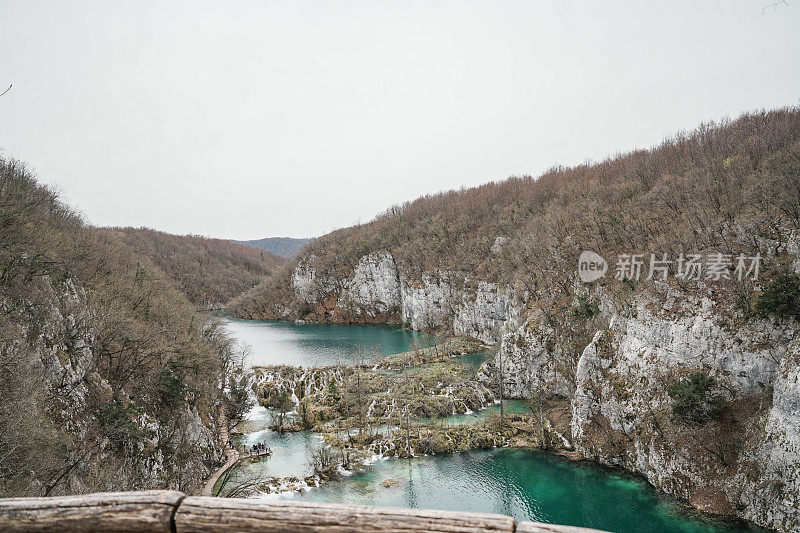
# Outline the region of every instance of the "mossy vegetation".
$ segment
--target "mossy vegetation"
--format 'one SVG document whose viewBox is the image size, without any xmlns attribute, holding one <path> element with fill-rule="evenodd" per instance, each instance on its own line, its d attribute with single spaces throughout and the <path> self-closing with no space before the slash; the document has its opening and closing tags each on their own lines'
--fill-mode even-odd
<svg viewBox="0 0 800 533">
<path fill-rule="evenodd" d="M 262 381 L 258 386 L 259 401 L 265 406 L 280 411 L 286 409 L 286 399 L 295 396 L 298 420 L 287 425 L 283 430 L 319 429 L 327 422 L 336 421 L 339 427 L 363 428 L 374 424 L 395 421 L 405 413 L 413 417 L 436 419 L 455 414 L 461 414 L 483 408 L 494 399 L 493 393 L 475 380 L 476 369 L 460 356 L 466 346 L 475 346 L 470 341 L 450 339 L 440 346 L 389 356 L 375 364 L 306 369 L 291 367 L 264 367 L 254 370 Z M 417 365 L 412 361 L 428 361 Z"/>
<path fill-rule="evenodd" d="M 668 391 L 672 399 L 672 411 L 677 418 L 686 423 L 693 424 L 703 424 L 720 416 L 723 410 L 724 399 L 719 393 L 715 392 L 716 379 L 702 372 L 695 372 L 688 377 L 679 380 L 669 386 Z"/>
<path fill-rule="evenodd" d="M 600 314 L 599 303 L 597 300 L 585 295 L 579 295 L 576 307 L 572 310 L 572 314 L 574 317 L 586 320 L 593 318 Z"/>
<path fill-rule="evenodd" d="M 800 319 L 800 277 L 790 272 L 783 272 L 770 282 L 762 294 L 759 296 L 755 306 L 755 311 L 761 316 L 769 316 L 781 318 L 789 318 Z"/>
<path fill-rule="evenodd" d="M 464 355 L 476 353 L 486 349 L 481 343 L 464 337 L 451 337 L 443 341 L 437 343 L 433 346 L 421 348 L 387 356 L 380 363 L 380 367 L 392 369 L 414 366 L 443 361 L 458 355 Z"/>
</svg>

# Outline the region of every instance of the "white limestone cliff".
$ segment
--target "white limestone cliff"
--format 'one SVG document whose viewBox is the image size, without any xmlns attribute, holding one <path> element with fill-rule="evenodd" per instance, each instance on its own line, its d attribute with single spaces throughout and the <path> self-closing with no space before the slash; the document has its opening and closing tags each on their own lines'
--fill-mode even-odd
<svg viewBox="0 0 800 533">
<path fill-rule="evenodd" d="M 435 270 L 423 273 L 417 280 L 400 269 L 391 253 L 383 251 L 362 256 L 351 274 L 343 279 L 324 275 L 315 269 L 313 256 L 300 261 L 295 267 L 292 276 L 292 286 L 299 299 L 308 304 L 320 304 L 333 299 L 336 305 L 329 315 L 347 315 L 353 321 L 381 316 L 388 320 L 391 316 L 415 330 L 446 330 L 458 335 L 473 337 L 489 344 L 498 344 L 503 324 L 519 316 L 520 300 L 507 288 L 488 282 L 470 280 L 461 272 Z"/>
<path fill-rule="evenodd" d="M 339 306 L 348 308 L 357 314 L 366 314 L 372 316 L 388 313 L 397 312 L 401 306 L 401 287 L 396 263 L 392 255 L 386 252 L 380 252 L 363 256 L 357 264 L 351 277 L 344 282 L 342 290 L 337 302 Z"/>
<path fill-rule="evenodd" d="M 536 393 L 567 395 L 572 405 L 571 443 L 583 458 L 641 473 L 655 486 L 704 510 L 740 516 L 763 526 L 784 531 L 796 531 L 800 524 L 800 339 L 797 323 L 790 320 L 731 320 L 709 295 L 697 297 L 662 285 L 635 298 L 633 310 L 607 312 L 608 325 L 598 330 L 576 362 L 553 342 L 552 332 L 533 319 L 504 335 L 496 362 L 503 358 L 505 392 L 510 396 L 524 398 Z M 674 417 L 668 384 L 697 371 L 715 378 L 717 392 L 727 400 L 731 414 L 717 424 L 690 426 Z"/>
</svg>

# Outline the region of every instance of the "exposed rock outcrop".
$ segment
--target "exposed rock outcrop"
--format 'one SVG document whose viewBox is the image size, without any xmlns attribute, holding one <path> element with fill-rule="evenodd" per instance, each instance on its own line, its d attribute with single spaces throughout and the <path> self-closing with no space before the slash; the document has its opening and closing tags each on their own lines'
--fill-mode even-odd
<svg viewBox="0 0 800 533">
<path fill-rule="evenodd" d="M 55 493 L 80 493 L 89 490 L 118 490 L 138 487 L 153 488 L 163 486 L 166 480 L 181 478 L 179 489 L 194 489 L 209 473 L 209 467 L 219 460 L 221 453 L 216 446 L 214 421 L 202 419 L 195 407 L 176 414 L 174 422 L 166 424 L 133 405 L 124 391 L 114 389 L 97 371 L 98 363 L 93 348 L 95 342 L 94 319 L 90 310 L 85 289 L 75 279 L 53 280 L 49 275 L 33 278 L 29 287 L 33 296 L 22 305 L 6 310 L 13 319 L 10 323 L 17 331 L 8 331 L 0 341 L 2 356 L 17 361 L 26 361 L 17 368 L 27 368 L 47 392 L 48 404 L 54 422 L 64 435 L 83 443 L 82 453 L 92 452 L 93 462 L 79 462 L 64 474 L 64 480 Z M 120 453 L 120 444 L 92 433 L 97 430 L 96 412 L 115 413 L 112 406 L 121 405 L 120 401 L 127 402 L 131 413 L 140 413 L 125 419 L 131 426 L 128 430 L 142 434 L 142 440 L 125 442 Z M 183 443 L 192 453 L 182 457 L 182 465 L 165 460 L 162 448 L 167 443 L 172 447 L 177 432 L 182 434 Z M 39 493 L 49 488 L 43 485 L 28 489 Z M 96 464 L 104 464 L 102 476 L 97 470 Z M 29 339 L 25 343 L 14 339 Z"/>
<path fill-rule="evenodd" d="M 514 321 L 519 317 L 520 311 L 519 300 L 508 287 L 499 287 L 495 284 L 479 280 L 474 295 L 465 290 L 457 300 L 453 323 L 453 330 L 455 334 L 475 338 L 489 344 L 496 344 L 500 339 L 500 334 L 504 325 L 509 321 Z"/>
<path fill-rule="evenodd" d="M 401 289 L 397 266 L 391 254 L 384 252 L 363 256 L 355 268 L 351 277 L 344 282 L 337 304 L 341 307 L 350 309 L 354 314 L 364 314 L 372 316 L 383 315 L 396 315 L 402 304 Z"/>
<path fill-rule="evenodd" d="M 325 294 L 334 288 L 333 281 L 323 276 L 318 275 L 317 270 L 307 261 L 302 261 L 298 263 L 293 271 L 291 281 L 296 294 L 306 303 L 314 303 L 322 299 Z M 314 260 L 312 255 L 310 259 Z"/>
<path fill-rule="evenodd" d="M 743 454 L 740 468 L 732 480 L 727 491 L 741 510 L 741 516 L 754 522 L 785 531 L 797 531 L 800 527 L 799 511 L 800 507 L 800 347 L 796 341 L 783 358 L 773 385 L 772 407 L 758 422 L 755 439 Z"/>
<path fill-rule="evenodd" d="M 424 273 L 419 281 L 408 279 L 404 276 L 402 280 L 402 321 L 413 329 L 418 330 L 428 330 L 451 327 L 453 320 L 453 309 L 460 291 L 454 286 L 459 275 L 454 273 L 437 271 Z"/>
<path fill-rule="evenodd" d="M 636 295 L 633 309 L 606 311 L 609 326 L 599 329 L 576 361 L 550 341 L 553 332 L 529 322 L 504 334 L 495 365 L 503 358 L 505 394 L 524 398 L 536 393 L 565 395 L 572 398 L 571 440 L 582 457 L 641 473 L 657 487 L 709 512 L 739 516 L 780 531 L 796 531 L 800 522 L 800 476 L 800 425 L 800 363 L 797 322 L 789 320 L 737 320 L 724 314 L 708 289 L 704 295 L 694 295 L 658 283 L 652 291 Z M 685 423 L 673 414 L 669 385 L 697 371 L 712 377 L 725 406 L 720 418 L 701 424 Z"/>
<path fill-rule="evenodd" d="M 512 398 L 530 398 L 533 392 L 570 397 L 574 391 L 574 384 L 569 377 L 569 357 L 554 343 L 556 332 L 541 322 L 537 316 L 532 316 L 519 327 L 509 327 L 503 332 L 495 363 L 502 363 L 504 394 Z M 481 379 L 488 384 L 493 378 L 488 377 L 488 368 L 482 368 Z"/>
<path fill-rule="evenodd" d="M 354 322 L 402 323 L 416 330 L 447 330 L 459 335 L 475 338 L 489 344 L 496 344 L 500 339 L 501 328 L 509 320 L 518 318 L 521 306 L 520 299 L 508 288 L 484 281 L 469 279 L 464 273 L 438 270 L 423 273 L 416 279 L 402 270 L 389 252 L 383 251 L 363 256 L 348 277 L 340 278 L 322 273 L 315 268 L 313 255 L 297 263 L 292 275 L 292 286 L 297 297 L 304 305 L 295 306 L 294 313 L 287 308 L 284 318 L 345 323 Z"/>
</svg>

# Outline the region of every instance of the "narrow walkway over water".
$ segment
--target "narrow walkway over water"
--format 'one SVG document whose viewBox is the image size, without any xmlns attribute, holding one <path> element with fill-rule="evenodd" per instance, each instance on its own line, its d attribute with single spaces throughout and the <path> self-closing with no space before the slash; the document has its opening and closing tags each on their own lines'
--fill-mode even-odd
<svg viewBox="0 0 800 533">
<path fill-rule="evenodd" d="M 241 457 L 238 451 L 234 448 L 230 446 L 230 437 L 228 427 L 228 421 L 223 408 L 220 408 L 220 419 L 221 427 L 219 436 L 224 444 L 225 453 L 228 458 L 227 462 L 215 472 L 211 476 L 203 488 L 200 494 L 202 496 L 214 496 L 213 491 L 215 486 L 221 477 L 229 470 L 237 464 Z"/>
</svg>

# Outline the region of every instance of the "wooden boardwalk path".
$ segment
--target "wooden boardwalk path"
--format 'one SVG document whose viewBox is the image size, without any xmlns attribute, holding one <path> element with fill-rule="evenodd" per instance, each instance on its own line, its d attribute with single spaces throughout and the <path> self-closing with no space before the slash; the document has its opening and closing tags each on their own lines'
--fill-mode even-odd
<svg viewBox="0 0 800 533">
<path fill-rule="evenodd" d="M 224 444 L 225 453 L 228 458 L 225 464 L 212 474 L 198 495 L 203 496 L 215 496 L 214 492 L 214 488 L 220 478 L 240 461 L 247 458 L 254 458 L 267 457 L 272 453 L 269 448 L 255 452 L 249 451 L 240 452 L 235 448 L 230 445 L 230 436 L 228 426 L 228 421 L 222 409 L 220 409 L 220 418 L 221 422 L 220 437 Z"/>
<path fill-rule="evenodd" d="M 225 464 L 212 474 L 201 491 L 199 496 L 213 496 L 213 490 L 220 477 L 237 464 L 240 459 L 240 454 L 236 449 L 230 446 L 230 438 L 228 426 L 228 421 L 223 410 L 220 408 L 220 418 L 221 422 L 220 437 L 224 444 L 224 449 L 228 459 Z"/>
</svg>

